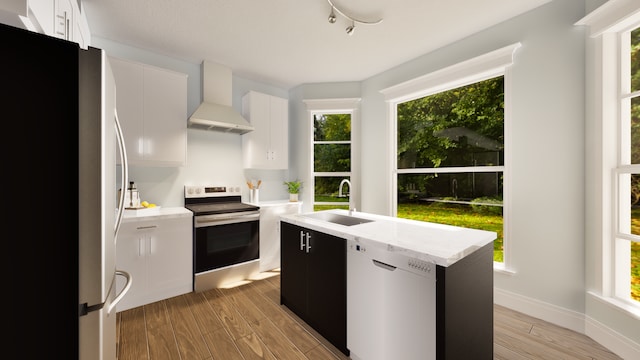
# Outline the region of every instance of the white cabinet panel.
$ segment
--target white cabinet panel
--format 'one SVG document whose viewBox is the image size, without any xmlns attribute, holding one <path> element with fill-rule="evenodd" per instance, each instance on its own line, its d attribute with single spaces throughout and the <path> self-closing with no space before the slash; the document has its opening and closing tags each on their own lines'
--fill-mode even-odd
<svg viewBox="0 0 640 360">
<path fill-rule="evenodd" d="M 144 157 L 145 161 L 166 162 L 184 165 L 186 161 L 186 140 L 187 112 L 186 108 L 187 86 L 187 79 L 186 75 L 144 65 L 144 85 L 143 108 L 145 125 L 150 124 L 144 128 L 144 135 L 146 140 Z"/>
<path fill-rule="evenodd" d="M 76 0 L 3 0 L 0 4 L 0 22 L 62 39 L 78 43 L 82 48 L 86 49 L 90 41 L 90 35 L 89 28 L 85 14 L 81 10 Z"/>
<path fill-rule="evenodd" d="M 266 169 L 288 169 L 288 100 L 252 91 L 243 96 L 243 116 L 254 126 L 255 130 L 242 135 L 243 147 L 243 159 L 245 168 Z"/>
<path fill-rule="evenodd" d="M 135 220 L 122 223 L 116 246 L 116 256 L 117 268 L 128 272 L 132 278 L 132 284 L 130 290 L 117 306 L 117 311 L 125 310 L 189 292 L 193 290 L 192 243 L 192 217 L 185 216 L 176 218 Z M 123 287 L 124 281 L 118 278 L 117 289 L 118 293 Z"/>
<path fill-rule="evenodd" d="M 116 83 L 116 105 L 123 130 L 128 154 L 129 164 L 133 166 L 182 166 L 186 163 L 187 111 L 187 75 L 131 61 L 110 57 Z"/>
<path fill-rule="evenodd" d="M 74 5 L 71 0 L 55 0 L 56 5 L 54 21 L 54 31 L 53 36 L 63 39 L 73 41 L 74 13 Z"/>
<path fill-rule="evenodd" d="M 297 214 L 301 212 L 302 202 L 281 202 L 279 203 L 260 203 L 260 264 L 259 271 L 269 271 L 280 267 L 280 216 L 287 214 Z"/>
</svg>

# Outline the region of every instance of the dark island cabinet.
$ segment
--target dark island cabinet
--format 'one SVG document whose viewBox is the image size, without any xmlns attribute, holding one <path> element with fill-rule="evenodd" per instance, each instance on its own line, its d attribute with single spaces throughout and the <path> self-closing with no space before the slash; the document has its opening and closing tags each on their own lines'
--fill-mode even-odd
<svg viewBox="0 0 640 360">
<path fill-rule="evenodd" d="M 286 306 L 337 348 L 348 356 L 346 341 L 346 240 L 325 233 L 319 232 L 285 222 L 281 222 L 281 304 Z"/>
</svg>

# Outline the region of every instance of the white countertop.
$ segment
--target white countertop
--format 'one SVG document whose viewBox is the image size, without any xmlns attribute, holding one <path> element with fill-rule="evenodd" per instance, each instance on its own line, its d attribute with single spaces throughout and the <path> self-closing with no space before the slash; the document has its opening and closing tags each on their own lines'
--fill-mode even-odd
<svg viewBox="0 0 640 360">
<path fill-rule="evenodd" d="M 156 218 L 166 218 L 189 217 L 193 217 L 193 212 L 183 207 L 157 207 L 155 208 L 148 208 L 137 210 L 125 210 L 122 221 L 125 222 L 141 220 L 147 219 L 151 217 Z"/>
<path fill-rule="evenodd" d="M 354 212 L 353 216 L 375 221 L 351 226 L 346 226 L 306 217 L 302 214 L 282 215 L 281 220 L 289 223 L 361 243 L 365 245 L 379 247 L 388 251 L 401 252 L 408 256 L 427 261 L 443 266 L 449 266 L 480 248 L 490 243 L 497 238 L 497 234 L 493 232 L 391 217 L 359 212 Z M 348 210 L 328 210 L 322 211 L 344 215 L 348 215 Z"/>
</svg>

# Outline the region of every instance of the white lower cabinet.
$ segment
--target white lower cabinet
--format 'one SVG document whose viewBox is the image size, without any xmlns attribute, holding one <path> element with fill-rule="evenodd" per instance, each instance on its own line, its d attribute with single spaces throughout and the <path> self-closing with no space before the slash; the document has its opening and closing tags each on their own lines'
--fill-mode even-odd
<svg viewBox="0 0 640 360">
<path fill-rule="evenodd" d="M 260 264 L 259 271 L 269 271 L 280 267 L 280 215 L 297 214 L 301 212 L 302 202 L 289 202 L 285 200 L 283 201 L 272 201 L 259 203 L 260 209 Z"/>
<path fill-rule="evenodd" d="M 146 217 L 142 219 L 134 219 L 122 223 L 116 244 L 117 268 L 128 272 L 132 278 L 132 284 L 127 294 L 117 306 L 117 311 L 121 311 L 186 293 L 191 292 L 193 288 L 192 247 L 192 216 L 182 216 L 180 217 L 163 218 Z M 119 292 L 125 284 L 118 276 L 117 291 Z"/>
</svg>

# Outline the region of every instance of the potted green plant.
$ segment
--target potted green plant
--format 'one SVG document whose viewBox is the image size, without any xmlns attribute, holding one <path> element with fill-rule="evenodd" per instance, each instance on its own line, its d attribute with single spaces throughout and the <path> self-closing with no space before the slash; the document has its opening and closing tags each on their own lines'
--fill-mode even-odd
<svg viewBox="0 0 640 360">
<path fill-rule="evenodd" d="M 293 180 L 295 181 L 285 181 L 284 184 L 287 188 L 288 192 L 290 195 L 290 202 L 297 202 L 298 200 L 298 195 L 300 191 L 301 185 L 302 187 L 302 182 L 298 180 Z"/>
</svg>

